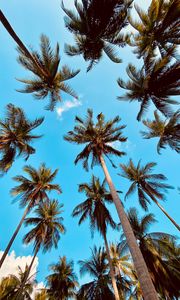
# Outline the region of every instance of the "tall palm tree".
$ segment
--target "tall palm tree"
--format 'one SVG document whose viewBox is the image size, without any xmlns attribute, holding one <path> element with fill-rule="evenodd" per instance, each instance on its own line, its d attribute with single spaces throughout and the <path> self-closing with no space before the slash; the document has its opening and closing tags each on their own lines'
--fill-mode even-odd
<svg viewBox="0 0 180 300">
<path fill-rule="evenodd" d="M 99 178 L 97 178 L 93 175 L 90 183 L 84 183 L 79 185 L 79 192 L 85 192 L 87 199 L 75 207 L 71 216 L 75 217 L 79 216 L 80 217 L 79 221 L 79 225 L 88 218 L 90 222 L 90 228 L 93 235 L 95 229 L 97 229 L 103 237 L 105 244 L 106 251 L 110 270 L 110 274 L 116 300 L 119 300 L 119 293 L 117 287 L 115 275 L 114 271 L 110 252 L 107 239 L 107 228 L 109 224 L 114 230 L 117 226 L 115 222 L 114 222 L 108 209 L 106 206 L 106 203 L 113 203 L 111 194 L 107 191 L 106 187 L 106 183 L 105 179 L 101 184 Z"/>
<path fill-rule="evenodd" d="M 20 221 L 3 254 L 0 261 L 0 269 L 21 227 L 27 215 L 32 209 L 32 208 L 36 206 L 44 200 L 48 198 L 48 194 L 47 193 L 54 190 L 60 193 L 61 192 L 60 185 L 52 183 L 56 176 L 58 170 L 57 169 L 52 173 L 51 169 L 46 167 L 45 164 L 41 164 L 37 170 L 31 166 L 25 166 L 23 170 L 26 172 L 29 178 L 27 178 L 21 175 L 13 178 L 13 179 L 20 184 L 11 190 L 12 195 L 17 196 L 20 201 L 20 207 L 26 207 L 26 208 Z"/>
<path fill-rule="evenodd" d="M 29 277 L 26 277 L 26 275 L 28 271 L 28 267 L 27 265 L 24 271 L 19 267 L 18 266 L 19 271 L 17 276 L 15 275 L 9 275 L 8 277 L 4 277 L 1 282 L 0 285 L 0 299 L 3 300 L 13 300 L 17 299 L 17 295 L 21 287 L 22 281 L 23 283 L 25 276 L 26 278 L 26 280 L 20 295 L 19 294 L 18 300 L 32 300 L 31 295 L 33 291 L 33 286 L 35 283 L 33 276 Z"/>
<path fill-rule="evenodd" d="M 78 286 L 77 277 L 73 270 L 73 262 L 71 261 L 68 262 L 65 256 L 64 256 L 59 259 L 58 263 L 50 265 L 50 270 L 54 273 L 52 273 L 46 277 L 47 283 L 47 290 L 48 296 L 54 300 L 67 300 L 72 297 L 76 296 L 76 289 Z"/>
<path fill-rule="evenodd" d="M 148 108 L 151 100 L 156 108 L 163 114 L 167 117 L 172 117 L 173 113 L 171 106 L 171 104 L 178 104 L 178 102 L 174 100 L 170 99 L 170 96 L 175 96 L 180 94 L 180 62 L 175 62 L 170 65 L 170 56 L 167 56 L 162 59 L 156 61 L 148 60 L 140 70 L 137 70 L 136 67 L 131 64 L 128 65 L 127 69 L 127 73 L 130 79 L 129 81 L 125 82 L 119 78 L 117 81 L 119 86 L 124 89 L 129 91 L 123 96 L 118 97 L 119 100 L 127 101 L 131 102 L 133 101 L 137 101 L 141 104 L 139 112 L 137 116 L 138 122 L 142 117 L 142 116 Z"/>
<path fill-rule="evenodd" d="M 127 292 L 128 294 L 131 289 L 132 284 L 131 279 L 132 272 L 134 269 L 130 259 L 130 255 L 126 253 L 124 253 L 124 243 L 120 244 L 115 243 L 111 243 L 110 246 L 110 252 L 112 260 L 112 261 L 115 271 L 118 281 L 118 286 L 121 294 L 121 298 L 124 299 Z"/>
<path fill-rule="evenodd" d="M 179 291 L 178 287 L 180 282 L 180 273 L 178 273 L 177 265 L 178 265 L 176 260 L 176 266 L 174 266 L 174 270 L 171 268 L 169 268 L 169 262 L 167 252 L 171 258 L 175 258 L 173 251 L 170 250 L 171 247 L 167 248 L 167 239 L 173 239 L 171 240 L 176 241 L 175 237 L 165 233 L 161 232 L 153 232 L 149 233 L 149 226 L 156 222 L 153 214 L 147 214 L 140 219 L 136 208 L 131 208 L 128 212 L 128 217 L 134 232 L 139 244 L 139 246 L 143 255 L 155 286 L 159 294 L 163 295 L 163 299 L 179 299 L 174 297 L 179 296 Z"/>
<path fill-rule="evenodd" d="M 146 211 L 148 210 L 148 205 L 151 199 L 161 210 L 176 227 L 180 232 L 180 227 L 171 217 L 165 210 L 159 202 L 158 200 L 165 200 L 165 196 L 164 196 L 163 192 L 167 192 L 167 190 L 173 188 L 173 187 L 163 182 L 168 179 L 162 174 L 152 174 L 152 170 L 157 164 L 153 162 L 148 163 L 144 166 L 141 166 L 141 160 L 138 163 L 136 167 L 131 159 L 127 165 L 121 163 L 120 165 L 122 172 L 121 176 L 131 181 L 132 183 L 129 189 L 126 194 L 125 198 L 129 197 L 132 193 L 133 194 L 137 189 L 139 202 L 142 208 Z"/>
<path fill-rule="evenodd" d="M 81 286 L 81 287 L 78 293 L 78 300 L 83 299 L 92 300 L 90 299 L 99 300 L 107 299 L 109 300 L 113 300 L 115 299 L 110 287 L 110 279 L 108 274 L 109 268 L 107 262 L 107 257 L 104 248 L 99 247 L 98 249 L 96 246 L 92 249 L 90 259 L 86 260 L 81 260 L 79 261 L 80 267 L 80 272 L 81 276 L 87 273 L 92 277 L 93 277 L 93 280 Z"/>
<path fill-rule="evenodd" d="M 43 123 L 44 118 L 38 118 L 33 121 L 29 121 L 26 116 L 24 112 L 21 108 L 17 107 L 10 103 L 6 106 L 7 111 L 4 120 L 0 119 L 0 152 L 1 156 L 0 163 L 0 171 L 5 172 L 9 170 L 17 156 L 25 156 L 26 161 L 30 155 L 35 153 L 35 150 L 30 144 L 33 140 L 42 137 L 37 135 L 32 135 L 32 131 Z"/>
<path fill-rule="evenodd" d="M 35 57 L 31 54 L 24 44 L 17 35 L 16 33 L 3 13 L 1 9 L 0 11 L 0 20 L 3 25 L 7 31 L 14 40 L 18 46 L 22 51 L 36 67 L 41 74 L 44 75 L 45 73 L 43 66 L 39 64 Z"/>
<path fill-rule="evenodd" d="M 23 239 L 23 242 L 27 245 L 34 242 L 34 254 L 31 262 L 29 266 L 28 271 L 23 281 L 17 297 L 20 295 L 24 285 L 29 275 L 35 259 L 40 249 L 42 249 L 44 253 L 51 250 L 53 247 L 58 248 L 58 243 L 60 239 L 60 234 L 65 234 L 65 228 L 62 223 L 63 219 L 60 215 L 62 211 L 63 204 L 59 205 L 57 200 L 47 201 L 43 203 L 38 204 L 40 205 L 35 209 L 34 214 L 35 212 L 35 217 L 26 218 L 24 222 L 26 227 L 27 225 L 35 226 L 27 233 Z"/>
<path fill-rule="evenodd" d="M 143 124 L 147 127 L 148 131 L 149 132 L 141 131 L 142 135 L 145 139 L 149 139 L 159 137 L 159 141 L 157 145 L 157 151 L 160 155 L 160 150 L 167 147 L 166 146 L 168 144 L 170 148 L 174 150 L 178 153 L 180 153 L 180 126 L 179 122 L 180 118 L 180 112 L 178 109 L 178 111 L 174 113 L 170 119 L 162 120 L 158 114 L 156 110 L 154 113 L 155 120 L 151 121 L 149 119 L 145 120 L 143 120 Z"/>
<path fill-rule="evenodd" d="M 78 155 L 75 160 L 75 164 L 80 161 L 83 161 L 83 166 L 87 171 L 89 157 L 92 158 L 91 167 L 92 167 L 96 164 L 100 164 L 104 172 L 106 180 L 109 186 L 113 201 L 116 207 L 118 215 L 130 249 L 135 267 L 137 271 L 139 280 L 141 284 L 142 289 L 145 300 L 152 300 L 157 299 L 157 296 L 142 255 L 140 251 L 128 219 L 125 212 L 109 173 L 105 162 L 104 157 L 108 157 L 113 165 L 113 163 L 110 158 L 111 154 L 120 157 L 126 153 L 118 150 L 113 147 L 113 142 L 117 141 L 121 142 L 125 142 L 126 138 L 122 136 L 122 129 L 126 126 L 120 126 L 119 123 L 120 119 L 118 116 L 111 120 L 106 122 L 103 114 L 101 112 L 97 117 L 97 123 L 95 124 L 93 120 L 93 111 L 88 109 L 86 119 L 84 120 L 79 117 L 75 117 L 76 125 L 74 128 L 74 131 L 70 131 L 64 138 L 68 141 L 79 145 L 81 144 L 85 144 L 85 148 Z"/>
<path fill-rule="evenodd" d="M 134 21 L 130 16 L 129 20 L 130 24 L 139 32 L 132 35 L 132 45 L 136 47 L 134 52 L 137 53 L 138 57 L 142 57 L 145 59 L 156 55 L 158 49 L 162 57 L 166 55 L 169 49 L 179 44 L 180 35 L 179 30 L 179 21 L 180 5 L 178 0 L 167 0 L 169 1 L 162 0 L 158 1 L 152 0 L 147 13 L 142 10 L 137 4 L 135 7 L 136 11 L 141 21 Z"/>
<path fill-rule="evenodd" d="M 76 98 L 78 98 L 76 94 L 69 85 L 64 82 L 72 78 L 78 74 L 80 70 L 75 71 L 71 71 L 67 65 L 64 65 L 61 70 L 58 70 L 60 61 L 59 50 L 59 44 L 57 43 L 55 50 L 52 49 L 49 40 L 47 36 L 41 34 L 40 43 L 40 52 L 32 50 L 32 55 L 38 63 L 44 70 L 44 74 L 41 73 L 37 67 L 33 62 L 19 46 L 18 50 L 19 54 L 18 61 L 24 68 L 28 70 L 34 74 L 34 79 L 22 79 L 18 81 L 25 83 L 25 87 L 23 90 L 19 90 L 20 92 L 29 93 L 33 93 L 36 99 L 43 99 L 49 95 L 50 97 L 50 102 L 46 109 L 53 110 L 58 101 L 62 101 L 60 93 L 64 92 Z"/>
<path fill-rule="evenodd" d="M 124 1 L 120 0 L 102 0 L 101 2 L 94 0 L 82 0 L 82 4 L 76 0 L 75 0 L 74 4 L 77 11 L 77 14 L 70 10 L 64 7 L 64 4 L 62 4 L 62 8 L 66 14 L 65 20 L 65 24 L 69 31 L 73 33 L 75 41 L 75 46 L 66 45 L 65 48 L 66 53 L 71 56 L 78 55 L 83 55 L 85 61 L 91 61 L 86 71 L 89 71 L 93 66 L 96 63 L 100 60 L 102 56 L 104 51 L 111 60 L 116 63 L 120 63 L 122 61 L 116 55 L 113 45 L 117 45 L 122 47 L 126 44 L 125 40 L 126 40 L 125 36 L 120 32 L 124 27 L 128 25 L 127 17 L 128 17 L 131 6 L 132 0 L 128 0 Z"/>
</svg>

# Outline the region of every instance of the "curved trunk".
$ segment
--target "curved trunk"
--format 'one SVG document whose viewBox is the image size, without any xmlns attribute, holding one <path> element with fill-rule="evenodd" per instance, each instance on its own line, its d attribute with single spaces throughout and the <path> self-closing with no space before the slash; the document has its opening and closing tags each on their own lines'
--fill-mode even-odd
<svg viewBox="0 0 180 300">
<path fill-rule="evenodd" d="M 17 227 L 15 231 L 6 248 L 0 260 L 0 268 L 1 268 L 8 253 L 17 235 L 23 223 L 25 218 L 26 218 L 26 216 L 29 212 L 31 208 L 32 204 L 31 201 L 28 206 L 25 210 L 20 222 Z M 41 188 L 41 186 L 39 186 L 34 192 L 31 197 L 32 199 Z"/>
<path fill-rule="evenodd" d="M 36 249 L 30 264 L 28 268 L 28 270 L 26 274 L 19 290 L 16 296 L 15 295 L 15 300 L 17 300 L 20 298 L 18 297 L 22 295 L 23 286 L 24 287 L 27 281 L 31 270 L 35 259 L 38 252 L 40 248 L 40 246 L 39 246 L 37 247 L 36 248 Z"/>
<path fill-rule="evenodd" d="M 106 166 L 104 159 L 101 155 L 100 157 L 100 161 L 106 178 L 107 183 L 108 183 L 113 200 L 116 207 L 119 218 L 126 238 L 129 249 L 131 253 L 135 268 L 137 272 L 138 277 L 141 287 L 144 299 L 147 300 L 158 300 L 158 297 L 149 273 L 145 262 L 141 252 L 138 245 L 132 229 L 129 221 L 125 212 L 122 204 L 117 193 L 114 185 L 111 178 Z"/>
<path fill-rule="evenodd" d="M 168 218 L 180 232 L 180 226 L 176 223 L 174 219 L 172 218 L 171 217 L 165 210 L 152 194 L 148 187 L 146 186 L 145 185 L 145 190 L 148 195 L 156 204 L 161 210 Z"/>
<path fill-rule="evenodd" d="M 17 44 L 22 50 L 25 54 L 36 66 L 42 75 L 46 77 L 47 76 L 45 72 L 28 50 L 26 47 L 17 35 L 8 21 L 2 11 L 1 9 L 0 11 L 0 20 L 3 25 L 8 32 Z"/>
<path fill-rule="evenodd" d="M 112 263 L 112 259 L 111 258 L 108 244 L 105 232 L 103 235 L 103 236 L 105 244 L 106 251 L 109 265 L 110 270 L 110 274 L 113 288 L 114 292 L 114 295 L 116 300 L 120 300 L 119 294 L 116 282 L 115 275 Z M 123 300 L 122 298 L 121 300 Z"/>
</svg>

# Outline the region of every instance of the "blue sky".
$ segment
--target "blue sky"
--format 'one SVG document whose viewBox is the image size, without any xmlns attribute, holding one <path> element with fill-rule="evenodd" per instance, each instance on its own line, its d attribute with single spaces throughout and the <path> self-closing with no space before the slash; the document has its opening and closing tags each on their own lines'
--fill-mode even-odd
<svg viewBox="0 0 180 300">
<path fill-rule="evenodd" d="M 78 101 L 63 93 L 63 102 L 58 105 L 55 113 L 44 110 L 48 100 L 40 101 L 34 100 L 33 96 L 15 92 L 23 86 L 15 78 L 26 78 L 31 75 L 19 65 L 16 60 L 17 55 L 15 43 L 0 23 L 0 71 L 0 118 L 4 117 L 5 107 L 10 102 L 23 108 L 30 119 L 45 115 L 45 120 L 42 126 L 35 131 L 45 136 L 35 142 L 36 153 L 28 159 L 28 164 L 37 167 L 43 162 L 53 170 L 58 167 L 59 171 L 56 180 L 60 185 L 63 191 L 61 196 L 52 193 L 52 197 L 58 197 L 59 202 L 64 204 L 64 224 L 67 230 L 66 235 L 62 237 L 58 249 L 44 255 L 40 252 L 38 256 L 39 260 L 39 267 L 37 277 L 39 281 L 43 281 L 48 272 L 48 264 L 56 262 L 59 256 L 66 255 L 68 259 L 73 259 L 75 263 L 75 269 L 78 275 L 78 269 L 77 261 L 88 258 L 90 254 L 90 249 L 94 244 L 102 245 L 103 241 L 97 233 L 92 241 L 87 222 L 78 228 L 77 219 L 72 219 L 71 215 L 73 208 L 86 198 L 82 194 L 78 194 L 78 183 L 89 182 L 92 172 L 97 176 L 104 178 L 101 168 L 97 167 L 88 173 L 83 170 L 81 165 L 74 166 L 73 161 L 81 148 L 75 145 L 69 144 L 63 140 L 63 135 L 73 128 L 75 115 L 85 116 L 87 108 L 93 108 L 95 115 L 103 111 L 107 119 L 119 115 L 122 119 L 122 123 L 127 125 L 123 135 L 128 136 L 128 142 L 117 146 L 127 152 L 127 156 L 114 161 L 118 164 L 127 162 L 131 158 L 136 162 L 141 158 L 143 164 L 153 160 L 159 164 L 154 171 L 158 173 L 162 173 L 168 177 L 168 183 L 173 185 L 175 189 L 170 191 L 167 197 L 167 201 L 162 205 L 178 223 L 179 219 L 179 201 L 180 196 L 177 191 L 177 186 L 180 186 L 179 179 L 179 173 L 180 163 L 178 154 L 168 149 L 162 151 L 162 155 L 158 155 L 156 151 L 156 140 L 143 140 L 139 131 L 145 128 L 135 120 L 139 108 L 138 104 L 131 104 L 123 102 L 119 102 L 116 98 L 124 93 L 118 86 L 116 81 L 118 77 L 127 78 L 125 68 L 129 62 L 140 66 L 141 62 L 137 59 L 129 47 L 117 50 L 124 63 L 115 64 L 104 56 L 101 62 L 95 66 L 91 72 L 86 73 L 86 65 L 81 57 L 68 57 L 63 53 L 64 43 L 73 43 L 72 36 L 64 27 L 63 14 L 60 5 L 60 1 L 34 0 L 17 0 L 11 1 L 1 0 L 1 8 L 4 13 L 24 43 L 38 49 L 40 35 L 44 32 L 50 39 L 52 44 L 60 43 L 61 65 L 67 64 L 73 69 L 81 69 L 80 73 L 69 83 L 79 95 Z M 22 174 L 22 169 L 25 164 L 23 159 L 18 158 L 7 175 L 0 179 L 1 184 L 0 235 L 0 251 L 4 249 L 21 217 L 23 211 L 19 209 L 18 203 L 12 204 L 13 199 L 9 192 L 14 185 L 13 176 Z M 149 208 L 150 212 L 154 213 L 158 221 L 150 230 L 154 231 L 162 231 L 177 235 L 177 230 L 153 203 Z M 24 247 L 22 243 L 23 236 L 27 232 L 27 228 L 22 228 L 12 248 L 18 256 L 26 256 L 32 254 L 32 246 Z M 107 163 L 116 187 L 125 193 L 129 185 L 127 181 L 117 175 L 120 169 L 114 169 Z M 136 194 L 125 203 L 125 207 L 136 206 L 142 216 L 144 212 L 139 208 Z M 119 241 L 120 233 L 109 231 L 108 236 L 109 241 Z M 64 4 L 70 7 L 74 5 L 72 0 L 64 0 Z M 154 107 L 150 107 L 146 117 L 152 117 Z M 118 221 L 115 210 L 112 205 L 111 210 L 115 220 Z M 150 1 L 138 1 L 138 4 L 143 3 L 144 8 Z M 80 280 L 84 282 L 85 277 Z"/>
</svg>

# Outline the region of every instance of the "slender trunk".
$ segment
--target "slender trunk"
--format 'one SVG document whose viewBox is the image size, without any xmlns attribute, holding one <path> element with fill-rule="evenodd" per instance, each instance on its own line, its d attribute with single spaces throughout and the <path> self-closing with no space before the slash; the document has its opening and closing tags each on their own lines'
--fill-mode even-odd
<svg viewBox="0 0 180 300">
<path fill-rule="evenodd" d="M 18 300 L 20 295 L 21 296 L 22 296 L 22 292 L 25 285 L 27 281 L 31 270 L 35 259 L 38 252 L 40 248 L 38 245 L 35 250 L 35 252 L 32 259 L 27 271 L 27 273 L 26 273 L 22 283 L 16 296 L 15 295 L 15 300 Z M 23 297 L 19 298 L 22 299 L 22 298 Z"/>
<path fill-rule="evenodd" d="M 46 77 L 47 76 L 45 72 L 28 50 L 26 47 L 17 35 L 8 21 L 2 11 L 1 9 L 0 11 L 0 20 L 3 25 L 8 32 L 17 44 L 25 54 L 32 62 L 34 64 L 35 64 L 38 69 L 42 75 Z"/>
<path fill-rule="evenodd" d="M 6 257 L 15 239 L 23 223 L 25 218 L 26 218 L 26 216 L 30 210 L 30 205 L 28 205 L 28 206 L 25 210 L 20 222 L 17 227 L 14 233 L 7 246 L 1 258 L 0 263 L 0 268 L 2 267 L 2 263 L 3 264 Z"/>
<path fill-rule="evenodd" d="M 116 300 L 120 300 L 119 294 L 116 282 L 115 275 L 112 263 L 112 259 L 111 258 L 108 244 L 106 236 L 106 233 L 103 234 L 105 245 L 106 251 L 109 265 L 110 271 L 110 275 L 111 279 L 114 292 L 114 295 Z M 121 300 L 123 300 L 122 298 Z"/>
<path fill-rule="evenodd" d="M 32 204 L 31 201 L 25 210 L 20 222 L 17 227 L 15 231 L 6 248 L 0 260 L 0 268 L 1 268 L 8 253 L 18 233 L 23 223 L 25 218 L 26 218 L 26 216 L 29 212 L 31 208 Z M 31 199 L 35 196 L 38 191 L 40 190 L 41 186 L 39 186 L 34 192 L 31 197 Z"/>
<path fill-rule="evenodd" d="M 172 218 L 171 217 L 165 210 L 152 194 L 147 186 L 145 186 L 146 193 L 148 194 L 148 195 L 156 204 L 161 210 L 168 218 L 174 225 L 180 232 L 180 226 L 176 223 L 174 219 Z"/>
<path fill-rule="evenodd" d="M 136 270 L 143 294 L 144 299 L 147 300 L 158 300 L 158 297 L 149 273 L 145 262 L 141 252 L 138 245 L 132 229 L 129 221 L 125 212 L 122 204 L 117 193 L 114 185 L 111 178 L 105 163 L 103 156 L 100 156 L 100 160 L 106 179 L 107 183 L 108 183 L 113 200 L 116 207 L 119 218 L 126 238 L 129 249 L 131 253 L 134 264 Z"/>
</svg>

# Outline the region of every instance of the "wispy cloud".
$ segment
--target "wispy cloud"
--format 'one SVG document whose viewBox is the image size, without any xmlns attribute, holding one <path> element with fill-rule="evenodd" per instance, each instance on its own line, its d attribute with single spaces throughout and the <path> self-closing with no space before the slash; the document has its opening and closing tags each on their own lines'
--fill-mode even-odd
<svg viewBox="0 0 180 300">
<path fill-rule="evenodd" d="M 62 114 L 65 112 L 69 111 L 71 109 L 82 105 L 82 103 L 80 99 L 74 99 L 71 101 L 64 101 L 64 103 L 56 109 L 56 111 L 59 117 L 62 118 Z"/>
</svg>

